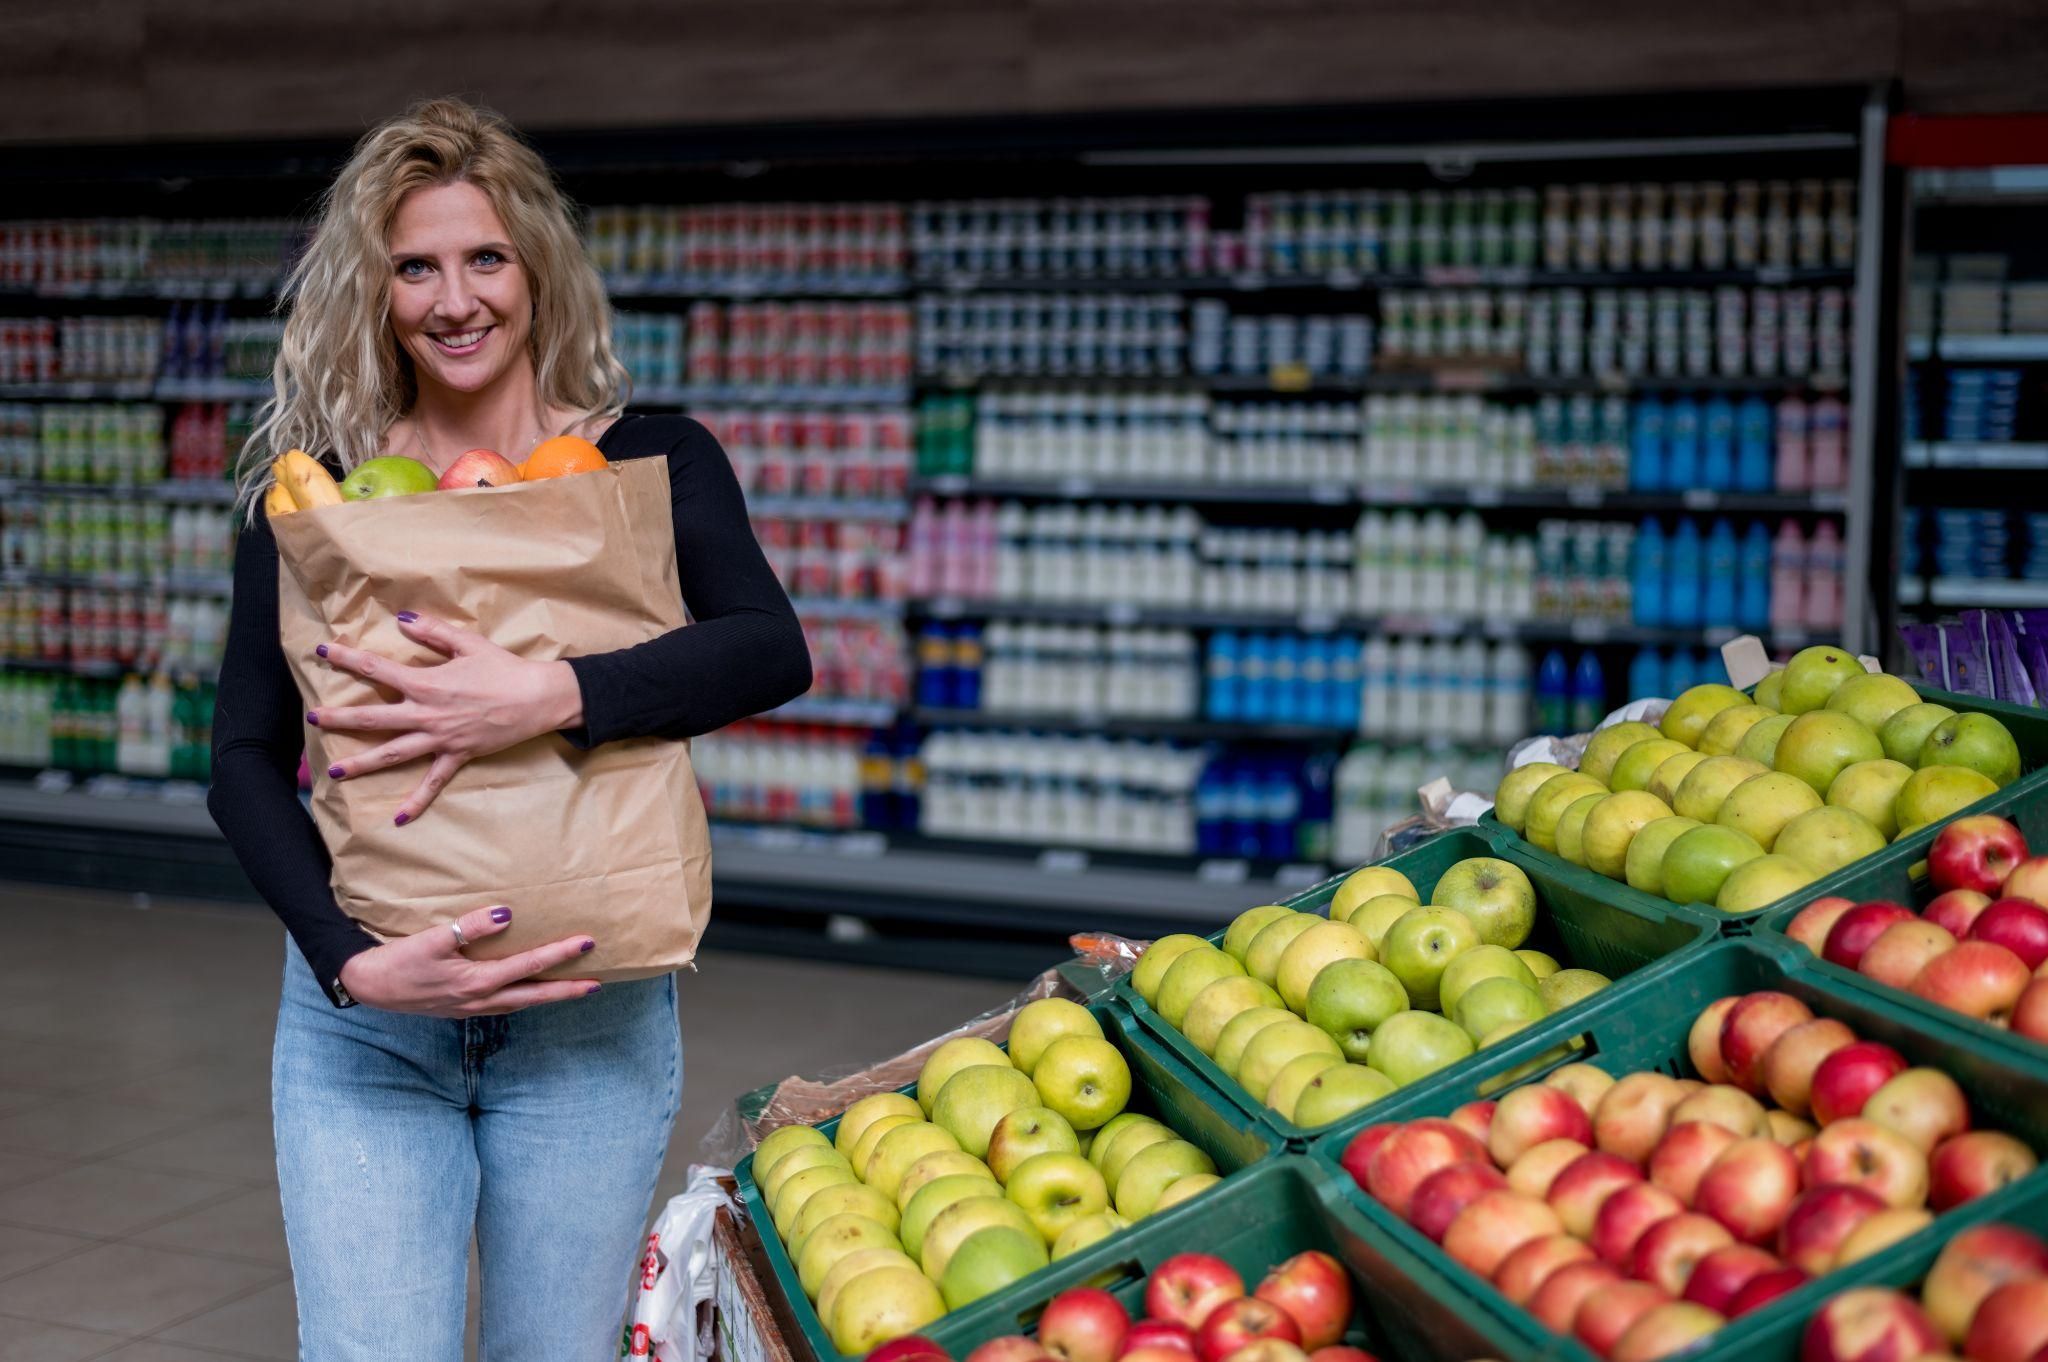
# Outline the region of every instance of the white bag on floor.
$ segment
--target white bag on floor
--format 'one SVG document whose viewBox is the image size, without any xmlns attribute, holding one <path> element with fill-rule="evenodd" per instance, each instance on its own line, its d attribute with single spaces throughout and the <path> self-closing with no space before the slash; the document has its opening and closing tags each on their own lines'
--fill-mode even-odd
<svg viewBox="0 0 2048 1362">
<path fill-rule="evenodd" d="M 652 1357 L 662 1362 L 703 1362 L 711 1356 L 713 1342 L 708 1331 L 699 1337 L 699 1305 L 713 1299 L 716 1271 L 713 1238 L 716 1211 L 732 1204 L 716 1179 L 731 1176 L 727 1170 L 692 1164 L 685 1191 L 672 1198 L 662 1210 L 649 1233 L 630 1320 L 626 1356 L 632 1358 Z"/>
</svg>

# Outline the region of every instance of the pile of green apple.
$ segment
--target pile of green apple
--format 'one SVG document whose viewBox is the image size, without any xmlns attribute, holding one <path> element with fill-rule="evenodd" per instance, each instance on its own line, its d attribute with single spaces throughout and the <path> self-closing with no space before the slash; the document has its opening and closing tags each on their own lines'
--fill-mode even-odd
<svg viewBox="0 0 2048 1362">
<path fill-rule="evenodd" d="M 1419 1080 L 1606 986 L 1611 981 L 1596 971 L 1564 968 L 1546 953 L 1524 948 L 1539 908 L 1534 888 L 1520 868 L 1496 857 L 1462 859 L 1442 873 L 1426 906 L 1407 876 L 1389 866 L 1369 866 L 1352 873 L 1334 893 L 1327 918 L 1277 905 L 1256 906 L 1236 916 L 1218 946 L 1193 935 L 1170 935 L 1151 944 L 1137 962 L 1131 984 L 1148 1005 L 1251 1096 L 1295 1125 L 1312 1127 L 1334 1122 L 1408 1083 Z"/>
<path fill-rule="evenodd" d="M 1022 1007 L 1011 1023 L 1008 1050 L 985 1039 L 960 1036 L 937 1047 L 924 1064 L 914 1095 L 892 1091 L 863 1098 L 845 1111 L 831 1140 L 813 1126 L 788 1126 L 769 1134 L 754 1153 L 753 1175 L 804 1290 L 840 1353 L 859 1354 L 901 1336 L 1219 1181 L 1211 1157 L 1152 1118 L 1125 1111 L 1133 1085 L 1127 1062 L 1087 1008 L 1063 999 L 1043 999 Z"/>
<path fill-rule="evenodd" d="M 1925 702 L 1900 678 L 1866 671 L 1858 659 L 1838 647 L 1805 648 L 1757 686 L 1754 699 L 1727 685 L 1698 685 L 1678 696 L 1656 727 L 1636 721 L 1616 723 L 1593 734 L 1575 771 L 1543 761 L 1519 767 L 1503 778 L 1494 798 L 1498 821 L 1545 851 L 1673 902 L 1710 904 L 1730 914 L 1758 910 L 1920 828 L 1943 820 L 2020 777 L 2020 754 L 2010 731 L 1995 717 Z"/>
</svg>

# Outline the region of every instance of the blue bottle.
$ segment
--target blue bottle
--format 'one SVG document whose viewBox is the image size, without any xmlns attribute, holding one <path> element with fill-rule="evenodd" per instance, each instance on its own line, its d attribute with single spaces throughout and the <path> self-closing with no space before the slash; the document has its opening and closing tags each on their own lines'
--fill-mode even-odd
<svg viewBox="0 0 2048 1362">
<path fill-rule="evenodd" d="M 1700 486 L 1715 491 L 1732 491 L 1736 485 L 1736 468 L 1735 409 L 1727 397 L 1716 395 L 1704 403 L 1702 420 Z"/>
<path fill-rule="evenodd" d="M 1295 635 L 1281 635 L 1273 638 L 1269 663 L 1272 703 L 1269 721 L 1277 724 L 1296 725 L 1303 723 L 1305 706 L 1302 685 L 1301 638 Z"/>
<path fill-rule="evenodd" d="M 1242 657 L 1243 693 L 1241 703 L 1241 716 L 1244 721 L 1254 723 L 1271 722 L 1275 707 L 1272 676 L 1274 647 L 1271 635 L 1255 634 L 1247 637 Z"/>
<path fill-rule="evenodd" d="M 1362 702 L 1362 675 L 1361 640 L 1354 636 L 1343 636 L 1336 640 L 1332 648 L 1331 685 L 1334 702 L 1332 725 L 1348 732 L 1356 732 L 1360 721 Z"/>
<path fill-rule="evenodd" d="M 1582 654 L 1573 673 L 1569 732 L 1588 732 L 1594 728 L 1607 711 L 1607 703 L 1604 673 L 1596 653 L 1590 649 Z"/>
<path fill-rule="evenodd" d="M 1767 493 L 1775 486 L 1774 423 L 1771 410 L 1761 397 L 1750 397 L 1742 402 L 1737 411 L 1737 488 L 1744 492 Z"/>
<path fill-rule="evenodd" d="M 1639 526 L 1632 545 L 1631 584 L 1633 620 L 1640 627 L 1661 627 L 1665 622 L 1668 592 L 1667 566 L 1667 544 L 1661 525 L 1654 517 L 1646 517 Z"/>
<path fill-rule="evenodd" d="M 918 702 L 922 707 L 951 708 L 954 702 L 952 635 L 946 625 L 929 622 L 920 632 L 918 644 Z"/>
<path fill-rule="evenodd" d="M 1666 460 L 1664 470 L 1664 490 L 1683 492 L 1699 486 L 1701 458 L 1700 413 L 1696 399 L 1679 397 L 1671 402 L 1668 410 L 1666 436 Z"/>
<path fill-rule="evenodd" d="M 981 708 L 981 690 L 984 661 L 983 628 L 980 624 L 959 626 L 953 644 L 953 704 L 959 708 L 977 711 Z"/>
<path fill-rule="evenodd" d="M 1230 772 L 1228 763 L 1218 758 L 1209 761 L 1198 779 L 1195 792 L 1196 843 L 1198 854 L 1209 859 L 1228 855 L 1226 844 L 1226 828 L 1229 815 Z"/>
<path fill-rule="evenodd" d="M 1301 792 L 1297 774 L 1288 762 L 1275 762 L 1267 768 L 1265 783 L 1264 816 L 1261 822 L 1261 856 L 1274 860 L 1288 860 L 1294 856 L 1301 805 Z"/>
<path fill-rule="evenodd" d="M 1662 655 L 1657 648 L 1647 647 L 1638 650 L 1631 663 L 1628 675 L 1627 695 L 1630 700 L 1676 694 L 1665 688 L 1667 673 Z"/>
<path fill-rule="evenodd" d="M 1302 711 L 1299 722 L 1316 727 L 1329 727 L 1335 723 L 1337 709 L 1335 692 L 1331 677 L 1335 659 L 1335 644 L 1329 636 L 1306 639 L 1302 643 L 1301 674 Z"/>
<path fill-rule="evenodd" d="M 1240 720 L 1242 695 L 1240 646 L 1239 637 L 1234 632 L 1225 630 L 1212 635 L 1209 646 L 1207 664 L 1205 709 L 1210 720 L 1218 722 L 1235 722 Z"/>
<path fill-rule="evenodd" d="M 1684 628 L 1698 627 L 1702 622 L 1702 552 L 1699 531 L 1693 519 L 1681 519 L 1669 542 L 1667 561 L 1667 582 L 1668 594 L 1662 624 L 1667 627 Z"/>
<path fill-rule="evenodd" d="M 1725 518 L 1717 518 L 1710 529 L 1705 546 L 1705 571 L 1702 624 L 1711 629 L 1733 629 L 1739 624 L 1737 604 L 1739 555 L 1738 542 L 1730 522 Z"/>
<path fill-rule="evenodd" d="M 1296 824 L 1293 858 L 1310 863 L 1327 863 L 1331 858 L 1331 829 L 1334 801 L 1334 773 L 1337 761 L 1336 753 L 1326 751 L 1309 755 L 1301 767 L 1299 783 L 1299 808 Z"/>
<path fill-rule="evenodd" d="M 1761 633 L 1769 629 L 1770 621 L 1771 561 L 1772 545 L 1764 524 L 1758 520 L 1751 524 L 1743 539 L 1740 557 L 1739 577 L 1740 581 L 1737 611 L 1738 627 L 1747 632 Z"/>
<path fill-rule="evenodd" d="M 1552 649 L 1542 658 L 1537 675 L 1537 729 L 1542 734 L 1561 735 L 1568 731 L 1565 726 L 1570 717 L 1570 675 L 1568 665 L 1561 650 Z"/>
<path fill-rule="evenodd" d="M 1640 398 L 1633 411 L 1629 474 L 1629 487 L 1642 493 L 1664 490 L 1665 440 L 1665 408 L 1656 398 Z"/>
<path fill-rule="evenodd" d="M 1255 763 L 1247 760 L 1236 765 L 1230 785 L 1229 847 L 1232 855 L 1246 859 L 1254 859 L 1260 856 L 1264 845 L 1261 826 L 1265 810 L 1263 773 Z"/>
</svg>

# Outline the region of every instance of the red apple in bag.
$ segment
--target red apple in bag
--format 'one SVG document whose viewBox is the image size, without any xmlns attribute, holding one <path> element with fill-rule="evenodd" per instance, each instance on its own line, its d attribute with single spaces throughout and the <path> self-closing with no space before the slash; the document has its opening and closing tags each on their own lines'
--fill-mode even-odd
<svg viewBox="0 0 2048 1362">
<path fill-rule="evenodd" d="M 437 489 L 444 491 L 480 487 L 499 487 L 521 482 L 522 477 L 517 467 L 491 449 L 477 448 L 465 452 L 449 465 L 437 482 Z"/>
<path fill-rule="evenodd" d="M 2018 829 L 2004 818 L 1986 814 L 1957 819 L 1942 829 L 1930 846 L 1927 859 L 1929 879 L 1938 891 L 1965 889 L 1995 895 L 2017 865 L 2027 857 L 2027 844 Z"/>
<path fill-rule="evenodd" d="M 1278 1306 L 1290 1316 L 1299 1328 L 1302 1348 L 1314 1352 L 1335 1343 L 1343 1334 L 1352 1314 L 1352 1291 L 1350 1279 L 1343 1266 L 1331 1254 L 1308 1250 L 1285 1261 L 1266 1275 L 1254 1292 L 1255 1298 Z"/>
</svg>

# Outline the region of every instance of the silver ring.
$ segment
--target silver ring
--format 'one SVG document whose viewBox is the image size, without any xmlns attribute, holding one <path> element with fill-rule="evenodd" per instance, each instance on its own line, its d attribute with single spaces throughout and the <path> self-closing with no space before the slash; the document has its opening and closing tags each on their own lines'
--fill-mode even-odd
<svg viewBox="0 0 2048 1362">
<path fill-rule="evenodd" d="M 469 944 L 459 923 L 452 920 L 448 925 L 455 938 L 459 949 L 465 949 Z"/>
</svg>

